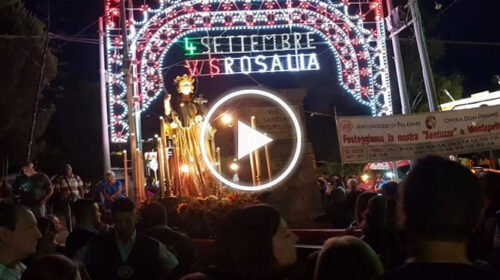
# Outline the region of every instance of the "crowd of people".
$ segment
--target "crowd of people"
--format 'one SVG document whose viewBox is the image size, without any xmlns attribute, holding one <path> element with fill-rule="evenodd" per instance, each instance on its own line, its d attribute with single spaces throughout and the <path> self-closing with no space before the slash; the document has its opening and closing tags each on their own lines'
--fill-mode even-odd
<svg viewBox="0 0 500 280">
<path fill-rule="evenodd" d="M 169 226 L 167 211 L 162 204 L 155 202 L 139 205 L 122 195 L 122 186 L 108 172 L 105 185 L 100 188 L 102 195 L 83 197 L 81 179 L 67 166 L 64 178 L 50 180 L 46 175 L 36 172 L 30 164 L 25 165 L 12 191 L 12 200 L 0 201 L 0 280 L 51 279 L 65 280 L 86 279 L 164 279 L 199 280 L 279 280 L 310 279 L 314 280 L 345 279 L 363 280 L 376 279 L 386 280 L 399 279 L 499 279 L 500 265 L 500 174 L 488 173 L 479 178 L 462 165 L 436 156 L 428 156 L 418 161 L 402 183 L 388 182 L 381 185 L 379 192 L 359 188 L 359 182 L 352 178 L 344 184 L 335 184 L 324 190 L 325 213 L 333 227 L 344 230 L 345 235 L 327 239 L 320 250 L 304 257 L 297 252 L 299 237 L 290 229 L 280 212 L 272 206 L 261 204 L 242 207 L 229 212 L 217 226 L 213 256 L 209 265 L 200 265 L 193 241 L 188 235 Z M 71 199 L 63 199 L 70 210 L 66 221 L 61 225 L 48 202 L 54 194 Z M 70 225 L 68 237 L 61 243 L 54 238 L 60 228 Z M 31 178 L 36 175 L 41 192 L 29 194 Z M 302 262 L 308 269 L 297 270 L 292 268 Z M 355 237 L 354 232 L 361 232 L 361 238 Z"/>
</svg>

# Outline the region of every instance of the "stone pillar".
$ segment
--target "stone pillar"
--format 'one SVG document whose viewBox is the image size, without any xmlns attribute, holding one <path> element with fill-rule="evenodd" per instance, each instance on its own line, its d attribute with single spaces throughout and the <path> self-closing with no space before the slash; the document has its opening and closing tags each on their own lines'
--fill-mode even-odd
<svg viewBox="0 0 500 280">
<path fill-rule="evenodd" d="M 286 180 L 269 190 L 263 191 L 260 195 L 262 202 L 270 204 L 278 208 L 292 228 L 309 228 L 314 227 L 313 219 L 324 213 L 315 172 L 314 156 L 311 144 L 307 139 L 304 117 L 303 100 L 306 95 L 306 89 L 289 89 L 275 92 L 293 108 L 302 128 L 302 155 L 293 172 Z M 238 112 L 249 119 L 252 115 L 256 115 L 257 130 L 268 133 L 274 140 L 269 150 L 271 161 L 272 178 L 276 178 L 286 167 L 291 159 L 295 144 L 295 134 L 293 126 L 288 116 L 280 107 L 262 103 L 252 103 L 244 113 Z M 261 157 L 262 174 L 266 174 L 264 157 Z"/>
</svg>

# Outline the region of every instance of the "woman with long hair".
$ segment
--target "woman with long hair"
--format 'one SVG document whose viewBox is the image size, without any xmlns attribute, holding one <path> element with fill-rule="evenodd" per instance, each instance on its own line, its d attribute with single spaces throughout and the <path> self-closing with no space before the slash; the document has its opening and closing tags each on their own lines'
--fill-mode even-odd
<svg viewBox="0 0 500 280">
<path fill-rule="evenodd" d="M 404 261 L 405 257 L 405 253 L 402 244 L 403 235 L 398 226 L 397 219 L 397 202 L 393 199 L 380 195 L 378 195 L 371 198 L 368 202 L 368 206 L 365 212 L 361 226 L 364 235 L 361 239 L 371 246 L 379 256 L 386 269 L 389 270 L 401 265 Z"/>
<path fill-rule="evenodd" d="M 280 280 L 284 279 L 282 272 L 284 268 L 295 263 L 298 259 L 295 247 L 298 239 L 296 235 L 289 230 L 287 224 L 276 209 L 270 206 L 261 204 L 247 207 L 234 211 L 227 216 L 220 225 L 216 238 L 216 267 L 207 272 L 208 279 L 227 280 Z"/>
</svg>

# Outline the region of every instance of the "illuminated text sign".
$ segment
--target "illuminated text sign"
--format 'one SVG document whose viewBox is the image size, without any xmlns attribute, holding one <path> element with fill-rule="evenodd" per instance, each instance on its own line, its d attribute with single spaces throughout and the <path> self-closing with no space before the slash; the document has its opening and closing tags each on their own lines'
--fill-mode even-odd
<svg viewBox="0 0 500 280">
<path fill-rule="evenodd" d="M 301 33 L 295 33 L 255 35 L 221 36 L 194 38 L 185 37 L 182 43 L 186 54 L 188 58 L 185 62 L 185 67 L 189 69 L 189 74 L 193 76 L 212 76 L 239 74 L 304 71 L 320 70 L 317 54 L 313 51 L 317 49 L 314 43 L 313 32 Z"/>
</svg>

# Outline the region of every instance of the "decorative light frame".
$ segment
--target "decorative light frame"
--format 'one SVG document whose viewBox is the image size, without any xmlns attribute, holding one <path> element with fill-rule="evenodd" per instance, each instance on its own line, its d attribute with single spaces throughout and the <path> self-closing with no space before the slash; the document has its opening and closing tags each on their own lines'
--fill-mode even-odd
<svg viewBox="0 0 500 280">
<path fill-rule="evenodd" d="M 165 56 L 172 45 L 181 41 L 184 36 L 198 32 L 263 29 L 300 28 L 315 32 L 327 43 L 335 57 L 339 81 L 342 88 L 360 103 L 370 108 L 373 116 L 392 115 L 392 107 L 385 30 L 382 9 L 382 0 L 228 0 L 159 0 L 156 7 L 141 6 L 128 8 L 125 12 L 134 14 L 126 20 L 132 67 L 132 78 L 135 104 L 133 113 L 140 113 L 148 108 L 153 101 L 164 92 L 163 80 L 161 71 L 166 60 Z M 106 24 L 107 74 L 107 83 L 111 130 L 111 142 L 123 143 L 128 141 L 128 129 L 126 87 L 121 69 L 123 61 L 122 27 L 120 29 L 120 0 L 106 0 L 105 20 Z"/>
</svg>

